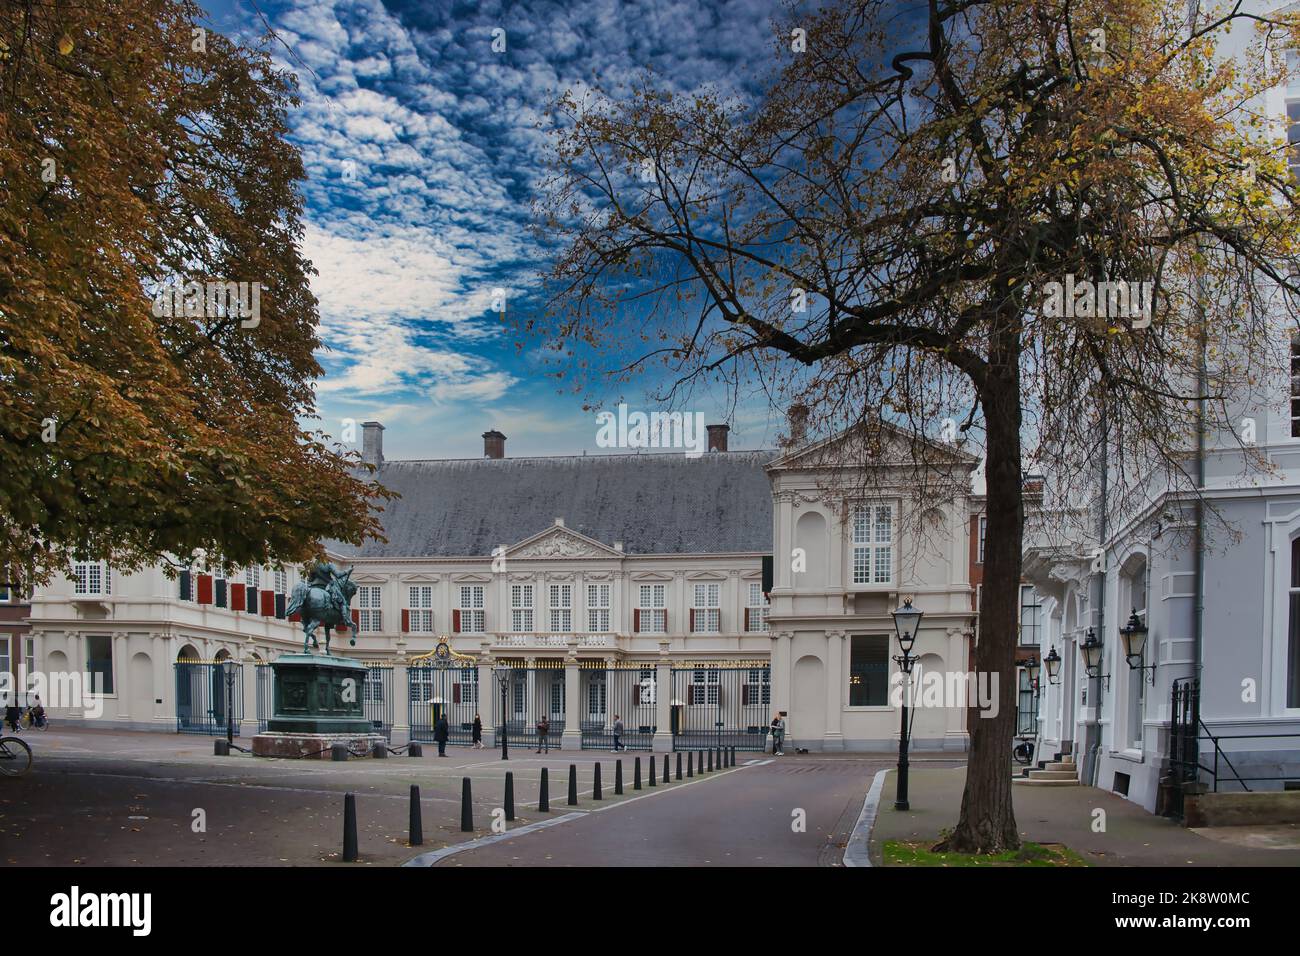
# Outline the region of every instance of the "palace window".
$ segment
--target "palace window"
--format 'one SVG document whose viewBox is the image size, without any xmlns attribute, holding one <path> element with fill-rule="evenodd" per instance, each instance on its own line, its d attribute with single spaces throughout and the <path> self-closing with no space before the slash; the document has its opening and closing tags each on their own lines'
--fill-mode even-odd
<svg viewBox="0 0 1300 956">
<path fill-rule="evenodd" d="M 110 695 L 114 693 L 112 640 L 111 636 L 103 635 L 92 635 L 85 638 L 86 655 L 87 659 L 86 667 L 92 693 Z"/>
<path fill-rule="evenodd" d="M 104 596 L 111 593 L 111 573 L 105 561 L 74 562 L 75 595 Z"/>
<path fill-rule="evenodd" d="M 359 612 L 359 632 L 378 632 L 382 630 L 381 585 L 360 585 L 357 592 Z"/>
<path fill-rule="evenodd" d="M 696 667 L 693 672 L 691 684 L 689 690 L 690 694 L 689 703 L 717 705 L 719 701 L 720 689 L 720 670 L 715 668 Z"/>
<path fill-rule="evenodd" d="M 588 683 L 588 719 L 593 722 L 603 722 L 606 715 L 607 695 L 606 675 L 601 671 L 590 675 Z"/>
<path fill-rule="evenodd" d="M 513 584 L 511 588 L 511 631 L 518 633 L 525 633 L 534 631 L 534 609 L 533 584 Z"/>
<path fill-rule="evenodd" d="M 980 515 L 978 519 L 978 534 L 977 563 L 983 565 L 985 558 L 985 544 L 987 528 L 987 515 Z"/>
<path fill-rule="evenodd" d="M 484 587 L 480 585 L 461 585 L 459 589 L 459 606 L 456 613 L 457 621 L 455 630 L 462 633 L 481 633 L 485 632 Z"/>
<path fill-rule="evenodd" d="M 598 633 L 610 631 L 611 608 L 611 586 L 607 584 L 587 584 L 587 601 L 588 631 Z"/>
<path fill-rule="evenodd" d="M 434 633 L 432 602 L 433 587 L 429 585 L 410 585 L 408 589 L 408 613 L 409 631 L 413 633 Z M 462 614 L 462 623 L 464 618 Z"/>
<path fill-rule="evenodd" d="M 748 587 L 749 595 L 745 615 L 745 631 L 750 632 L 765 632 L 769 631 L 768 622 L 769 602 L 763 593 L 761 582 L 751 582 Z"/>
<path fill-rule="evenodd" d="M 771 700 L 770 667 L 749 668 L 748 677 L 744 690 L 743 705 L 769 705 Z"/>
<path fill-rule="evenodd" d="M 894 506 L 889 503 L 857 505 L 853 511 L 852 540 L 852 555 L 853 583 L 858 584 L 890 584 L 893 580 L 893 542 Z"/>
<path fill-rule="evenodd" d="M 276 594 L 286 594 L 288 590 L 288 575 L 285 570 L 280 569 L 273 572 L 273 589 Z"/>
<path fill-rule="evenodd" d="M 572 631 L 572 586 L 568 584 L 551 584 L 549 590 L 550 632 L 555 633 L 567 633 Z"/>
<path fill-rule="evenodd" d="M 478 707 L 479 701 L 478 672 L 476 667 L 466 667 L 459 671 L 461 680 L 460 686 L 460 703 L 464 704 L 471 710 Z"/>
<path fill-rule="evenodd" d="M 251 566 L 244 569 L 244 582 L 247 587 L 253 589 L 260 589 L 261 571 L 260 566 Z"/>
<path fill-rule="evenodd" d="M 634 630 L 641 633 L 665 633 L 667 629 L 666 608 L 666 586 L 662 584 L 639 585 L 639 603 L 635 612 Z"/>
<path fill-rule="evenodd" d="M 694 584 L 694 601 L 691 610 L 691 631 L 695 633 L 718 633 L 720 629 L 720 584 L 716 583 Z"/>
<path fill-rule="evenodd" d="M 851 639 L 849 679 L 849 706 L 888 706 L 889 663 L 889 640 L 888 636 L 866 635 L 854 635 Z"/>
<path fill-rule="evenodd" d="M 1291 558 L 1289 600 L 1288 653 L 1286 681 L 1287 685 L 1287 708 L 1300 708 L 1300 536 L 1291 542 Z"/>
<path fill-rule="evenodd" d="M 1041 606 L 1038 600 L 1035 588 L 1031 585 L 1022 585 L 1020 589 L 1020 612 L 1019 645 L 1024 646 L 1038 646 L 1040 642 Z"/>
</svg>

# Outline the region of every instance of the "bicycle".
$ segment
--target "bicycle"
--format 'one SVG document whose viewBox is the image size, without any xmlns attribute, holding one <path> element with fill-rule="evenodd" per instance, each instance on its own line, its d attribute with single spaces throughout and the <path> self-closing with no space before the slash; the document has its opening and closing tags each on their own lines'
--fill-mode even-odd
<svg viewBox="0 0 1300 956">
<path fill-rule="evenodd" d="M 30 746 L 18 737 L 6 736 L 0 738 L 0 775 L 5 776 L 18 777 L 24 775 L 30 769 L 32 762 L 32 752 Z"/>
<path fill-rule="evenodd" d="M 1013 748 L 1013 757 L 1018 764 L 1027 765 L 1032 762 L 1035 747 L 1033 738 L 1027 737 L 1021 737 L 1019 745 Z"/>
<path fill-rule="evenodd" d="M 33 727 L 40 730 L 49 730 L 49 721 L 47 716 L 34 717 L 30 709 L 25 711 L 20 721 L 20 728 L 24 730 L 30 729 Z"/>
</svg>

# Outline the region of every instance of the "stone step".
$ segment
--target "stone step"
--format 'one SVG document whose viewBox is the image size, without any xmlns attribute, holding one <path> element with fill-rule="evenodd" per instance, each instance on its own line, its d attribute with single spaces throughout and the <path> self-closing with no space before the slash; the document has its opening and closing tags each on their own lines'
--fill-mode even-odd
<svg viewBox="0 0 1300 956">
<path fill-rule="evenodd" d="M 1013 778 L 1013 785 L 1033 786 L 1062 787 L 1079 786 L 1078 779 L 1047 779 L 1025 778 Z"/>
<path fill-rule="evenodd" d="M 1072 770 L 1035 770 L 1030 772 L 1029 778 L 1035 780 L 1072 780 L 1077 781 L 1077 773 Z"/>
<path fill-rule="evenodd" d="M 1047 763 L 1040 769 L 1048 771 L 1067 771 L 1073 774 L 1077 773 L 1077 765 L 1072 761 L 1056 761 Z"/>
</svg>

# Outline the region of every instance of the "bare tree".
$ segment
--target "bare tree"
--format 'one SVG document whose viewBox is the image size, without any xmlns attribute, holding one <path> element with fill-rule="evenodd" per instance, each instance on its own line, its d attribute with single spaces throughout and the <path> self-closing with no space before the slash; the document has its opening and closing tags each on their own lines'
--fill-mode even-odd
<svg viewBox="0 0 1300 956">
<path fill-rule="evenodd" d="M 565 244 L 550 273 L 550 309 L 532 325 L 580 368 L 625 380 L 660 367 L 672 392 L 719 379 L 735 390 L 757 383 L 783 402 L 797 398 L 817 408 L 825 429 L 872 421 L 907 425 L 933 437 L 956 422 L 986 457 L 987 508 L 984 593 L 976 668 L 1001 675 L 998 717 L 975 721 L 962 814 L 947 844 L 956 851 L 995 852 L 1018 846 L 1009 769 L 1023 528 L 1022 469 L 1031 461 L 1069 480 L 1091 478 L 1103 460 L 1190 487 L 1187 452 L 1207 429 L 1223 428 L 1284 361 L 1285 339 L 1275 333 L 1297 261 L 1297 226 L 1283 130 L 1263 114 L 1263 92 L 1284 81 L 1284 52 L 1298 32 L 1294 17 L 1263 18 L 1237 7 L 1189 15 L 1182 0 L 931 0 L 911 16 L 889 0 L 845 1 L 778 26 L 774 77 L 756 102 L 710 90 L 673 94 L 649 80 L 626 96 L 564 96 L 555 110 L 555 169 L 539 204 L 540 226 Z"/>
</svg>

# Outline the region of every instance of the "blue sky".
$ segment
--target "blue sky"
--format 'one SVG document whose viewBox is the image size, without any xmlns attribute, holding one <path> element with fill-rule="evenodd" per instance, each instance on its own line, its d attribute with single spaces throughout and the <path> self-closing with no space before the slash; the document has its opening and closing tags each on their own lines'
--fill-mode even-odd
<svg viewBox="0 0 1300 956">
<path fill-rule="evenodd" d="M 303 106 L 291 120 L 308 172 L 305 253 L 319 271 L 312 284 L 320 303 L 325 374 L 317 388 L 323 428 L 337 435 L 344 419 L 383 421 L 387 458 L 476 457 L 482 453 L 481 432 L 493 427 L 507 434 L 510 455 L 597 453 L 595 415 L 541 374 L 538 340 L 516 349 L 515 337 L 491 308 L 495 290 L 503 290 L 516 315 L 539 308 L 537 275 L 549 253 L 527 230 L 532 193 L 543 172 L 545 134 L 536 127 L 547 104 L 559 91 L 580 89 L 595 77 L 607 90 L 633 80 L 647 68 L 681 91 L 709 84 L 752 94 L 744 86 L 770 65 L 771 21 L 783 12 L 777 0 L 733 0 L 729 2 L 580 0 L 568 3 L 462 3 L 365 0 L 256 0 L 216 0 L 207 4 L 214 28 L 250 40 L 263 32 L 259 9 L 284 41 L 276 56 L 299 76 Z M 731 419 L 733 448 L 771 447 L 781 422 L 759 401 L 728 415 L 725 394 L 712 395 L 696 394 L 678 410 L 703 412 L 708 422 Z M 642 387 L 620 394 L 633 407 L 653 410 Z M 493 30 L 505 30 L 505 52 L 492 52 Z"/>
</svg>

